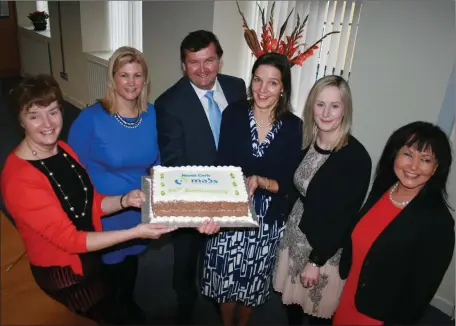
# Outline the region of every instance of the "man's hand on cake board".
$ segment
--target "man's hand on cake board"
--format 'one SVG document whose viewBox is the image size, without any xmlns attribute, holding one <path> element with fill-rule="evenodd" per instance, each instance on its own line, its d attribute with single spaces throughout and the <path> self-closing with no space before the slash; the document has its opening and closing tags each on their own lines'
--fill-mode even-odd
<svg viewBox="0 0 456 326">
<path fill-rule="evenodd" d="M 206 234 L 211 235 L 216 233 L 220 231 L 220 226 L 212 219 L 205 221 L 202 225 L 197 228 L 198 232 L 199 232 L 202 234 Z"/>
</svg>

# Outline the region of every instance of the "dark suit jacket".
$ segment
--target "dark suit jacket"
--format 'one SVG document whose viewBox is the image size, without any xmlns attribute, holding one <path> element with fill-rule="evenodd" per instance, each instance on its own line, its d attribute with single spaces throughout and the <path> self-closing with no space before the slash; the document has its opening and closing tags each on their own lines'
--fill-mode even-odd
<svg viewBox="0 0 456 326">
<path fill-rule="evenodd" d="M 271 196 L 272 198 L 268 211 L 264 219 L 265 221 L 282 220 L 286 218 L 289 212 L 290 204 L 288 195 L 294 190 L 293 177 L 295 171 L 300 162 L 300 152 L 302 141 L 302 123 L 300 119 L 290 112 L 282 121 L 282 126 L 260 159 L 253 156 L 252 142 L 248 112 L 250 106 L 247 101 L 230 104 L 223 113 L 217 161 L 217 165 L 225 165 L 240 166 L 246 178 L 253 175 L 266 177 L 277 181 L 279 188 L 278 193 L 273 193 L 266 190 L 257 188 L 255 194 L 263 193 Z"/>
<path fill-rule="evenodd" d="M 354 137 L 350 135 L 347 144 L 337 151 L 332 152 L 330 156 L 314 175 L 307 188 L 306 196 L 300 196 L 304 206 L 304 210 L 299 227 L 306 236 L 313 249 L 309 257 L 311 261 L 319 265 L 323 265 L 341 248 L 350 236 L 351 228 L 364 201 L 368 190 L 371 172 L 371 159 L 363 145 Z M 308 148 L 304 151 L 303 156 L 307 153 Z"/>
<path fill-rule="evenodd" d="M 167 166 L 178 166 L 197 165 L 210 166 L 215 164 L 216 156 L 216 149 L 210 125 L 203 107 L 196 93 L 187 77 L 182 77 L 178 82 L 157 98 L 155 105 L 157 120 L 158 139 L 162 165 Z M 243 80 L 235 77 L 219 74 L 218 79 L 228 103 L 228 105 L 242 100 L 246 100 L 246 88 Z"/>
<path fill-rule="evenodd" d="M 360 275 L 358 287 L 355 298 L 356 307 L 362 313 L 376 319 L 383 321 L 387 324 L 415 324 L 420 320 L 430 302 L 438 289 L 452 258 L 455 243 L 454 220 L 446 205 L 440 200 L 434 200 L 419 195 L 407 205 L 385 229 L 374 242 L 366 255 Z M 349 272 L 352 256 L 351 240 L 343 249 L 341 262 L 339 267 L 341 278 L 346 278 Z M 358 218 L 364 216 L 381 197 L 384 192 L 373 189 Z"/>
</svg>

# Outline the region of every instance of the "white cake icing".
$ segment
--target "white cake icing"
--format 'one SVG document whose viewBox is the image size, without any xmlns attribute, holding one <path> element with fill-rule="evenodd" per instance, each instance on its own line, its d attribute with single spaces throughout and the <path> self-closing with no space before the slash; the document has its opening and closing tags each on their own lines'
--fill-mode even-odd
<svg viewBox="0 0 456 326">
<path fill-rule="evenodd" d="M 197 201 L 210 202 L 215 201 L 248 202 L 249 200 L 242 171 L 239 167 L 228 166 L 218 167 L 192 166 L 180 167 L 170 167 L 154 166 L 154 178 L 146 178 L 147 188 L 151 190 L 155 202 L 180 201 Z M 152 223 L 158 223 L 169 226 L 174 225 L 181 227 L 192 227 L 200 225 L 203 222 L 210 219 L 210 217 L 164 216 L 154 217 L 152 206 L 152 201 L 148 200 L 149 221 Z M 252 216 L 249 208 L 247 216 L 235 216 L 213 217 L 213 220 L 222 227 L 258 227 L 258 223 Z"/>
<path fill-rule="evenodd" d="M 207 202 L 225 201 L 232 202 L 244 202 L 248 201 L 248 196 L 245 187 L 243 174 L 241 168 L 232 166 L 214 167 L 193 166 L 179 167 L 169 167 L 155 166 L 152 189 L 155 202 L 182 201 L 194 202 L 192 201 Z"/>
</svg>

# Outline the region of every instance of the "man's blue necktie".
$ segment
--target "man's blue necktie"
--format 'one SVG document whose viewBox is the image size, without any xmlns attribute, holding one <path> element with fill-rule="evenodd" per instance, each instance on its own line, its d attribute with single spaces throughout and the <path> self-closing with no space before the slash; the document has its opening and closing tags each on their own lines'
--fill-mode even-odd
<svg viewBox="0 0 456 326">
<path fill-rule="evenodd" d="M 217 148 L 218 148 L 218 144 L 220 131 L 221 117 L 222 117 L 221 111 L 218 105 L 213 98 L 213 91 L 209 91 L 204 95 L 208 100 L 208 112 L 210 124 L 212 131 L 216 147 Z"/>
</svg>

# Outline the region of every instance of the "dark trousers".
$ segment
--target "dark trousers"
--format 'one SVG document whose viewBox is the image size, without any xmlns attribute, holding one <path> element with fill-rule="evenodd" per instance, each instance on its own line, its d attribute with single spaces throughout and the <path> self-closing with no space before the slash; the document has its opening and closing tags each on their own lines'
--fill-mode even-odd
<svg viewBox="0 0 456 326">
<path fill-rule="evenodd" d="M 202 266 L 197 266 L 198 258 L 202 253 L 205 237 L 192 228 L 183 228 L 174 232 L 173 237 L 174 256 L 173 277 L 173 286 L 176 294 L 178 307 L 177 314 L 177 320 L 178 324 L 192 324 L 194 306 L 197 299 L 199 290 L 196 282 L 197 272 Z"/>
<path fill-rule="evenodd" d="M 302 325 L 305 316 L 307 317 L 309 326 L 310 325 L 331 325 L 332 323 L 331 319 L 320 318 L 305 314 L 303 311 L 301 306 L 296 304 L 291 304 L 293 305 L 285 305 L 286 310 L 288 319 L 288 325 Z"/>
<path fill-rule="evenodd" d="M 127 256 L 123 261 L 117 264 L 104 264 L 106 276 L 109 279 L 110 283 L 113 288 L 118 305 L 123 311 L 123 313 L 126 317 L 126 324 L 131 325 L 142 325 L 146 324 L 146 317 L 144 312 L 136 303 L 134 299 L 134 291 L 138 269 L 138 256 Z"/>
</svg>

